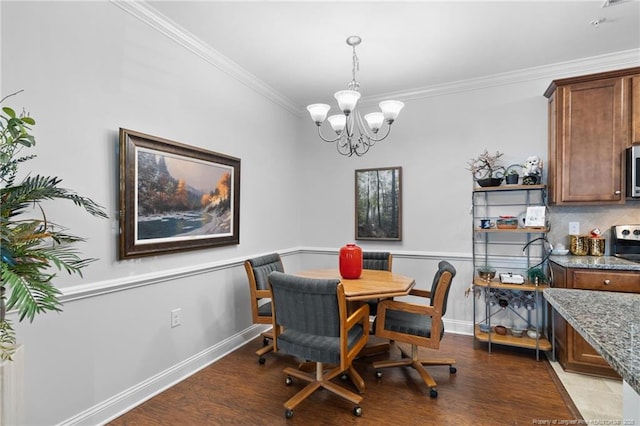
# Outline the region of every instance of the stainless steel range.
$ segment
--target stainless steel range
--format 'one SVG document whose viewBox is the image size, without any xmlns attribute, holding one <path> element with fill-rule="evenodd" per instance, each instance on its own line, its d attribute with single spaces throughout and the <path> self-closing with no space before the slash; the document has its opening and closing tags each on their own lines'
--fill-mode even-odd
<svg viewBox="0 0 640 426">
<path fill-rule="evenodd" d="M 640 263 L 640 224 L 633 224 L 629 225 L 617 225 L 611 227 L 612 242 L 611 251 L 614 256 Z"/>
</svg>

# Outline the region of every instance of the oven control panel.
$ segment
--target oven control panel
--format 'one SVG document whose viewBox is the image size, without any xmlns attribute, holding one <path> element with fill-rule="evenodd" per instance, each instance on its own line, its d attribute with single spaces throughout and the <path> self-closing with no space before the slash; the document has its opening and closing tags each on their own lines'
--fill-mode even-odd
<svg viewBox="0 0 640 426">
<path fill-rule="evenodd" d="M 612 228 L 612 238 L 619 240 L 636 241 L 640 243 L 640 223 L 635 225 L 617 225 Z"/>
</svg>

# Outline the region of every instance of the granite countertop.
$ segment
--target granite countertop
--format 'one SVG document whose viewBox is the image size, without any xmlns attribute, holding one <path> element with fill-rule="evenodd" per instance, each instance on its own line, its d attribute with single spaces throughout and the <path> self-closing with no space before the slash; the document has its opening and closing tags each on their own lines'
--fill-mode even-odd
<svg viewBox="0 0 640 426">
<path fill-rule="evenodd" d="M 549 288 L 543 291 L 544 297 L 569 324 L 587 341 L 636 392 L 640 395 L 640 294 L 600 291 Z"/>
<path fill-rule="evenodd" d="M 598 269 L 607 270 L 617 270 L 640 271 L 640 263 L 630 261 L 613 256 L 585 256 L 563 255 L 551 255 L 549 260 L 561 266 L 568 268 Z"/>
</svg>

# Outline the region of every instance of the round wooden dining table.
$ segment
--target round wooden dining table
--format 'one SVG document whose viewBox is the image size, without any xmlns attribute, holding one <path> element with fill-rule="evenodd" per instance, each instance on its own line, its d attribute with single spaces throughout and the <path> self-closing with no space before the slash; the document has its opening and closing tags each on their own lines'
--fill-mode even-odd
<svg viewBox="0 0 640 426">
<path fill-rule="evenodd" d="M 331 278 L 340 279 L 344 289 L 347 301 L 355 301 L 382 298 L 389 298 L 408 295 L 415 284 L 415 280 L 409 277 L 387 271 L 363 269 L 360 277 L 356 279 L 346 279 L 342 278 L 338 269 L 312 269 L 298 272 L 293 274 L 301 277 L 331 279 Z"/>
</svg>

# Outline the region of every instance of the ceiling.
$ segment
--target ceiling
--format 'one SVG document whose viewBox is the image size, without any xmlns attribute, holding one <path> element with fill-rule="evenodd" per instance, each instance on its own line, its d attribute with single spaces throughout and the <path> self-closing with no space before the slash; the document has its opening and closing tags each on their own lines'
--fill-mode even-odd
<svg viewBox="0 0 640 426">
<path fill-rule="evenodd" d="M 302 107 L 315 102 L 335 103 L 331 98 L 335 91 L 345 89 L 352 72 L 352 51 L 345 41 L 349 35 L 360 35 L 363 43 L 356 50 L 361 65 L 357 75 L 363 98 L 402 93 L 460 81 L 640 48 L 640 0 L 624 0 L 613 6 L 602 7 L 604 1 L 420 1 L 408 2 L 354 1 L 348 2 L 326 1 L 163 1 L 146 1 L 153 9 L 250 73 L 295 105 Z M 601 17 L 606 19 L 596 27 L 590 22 Z"/>
</svg>

